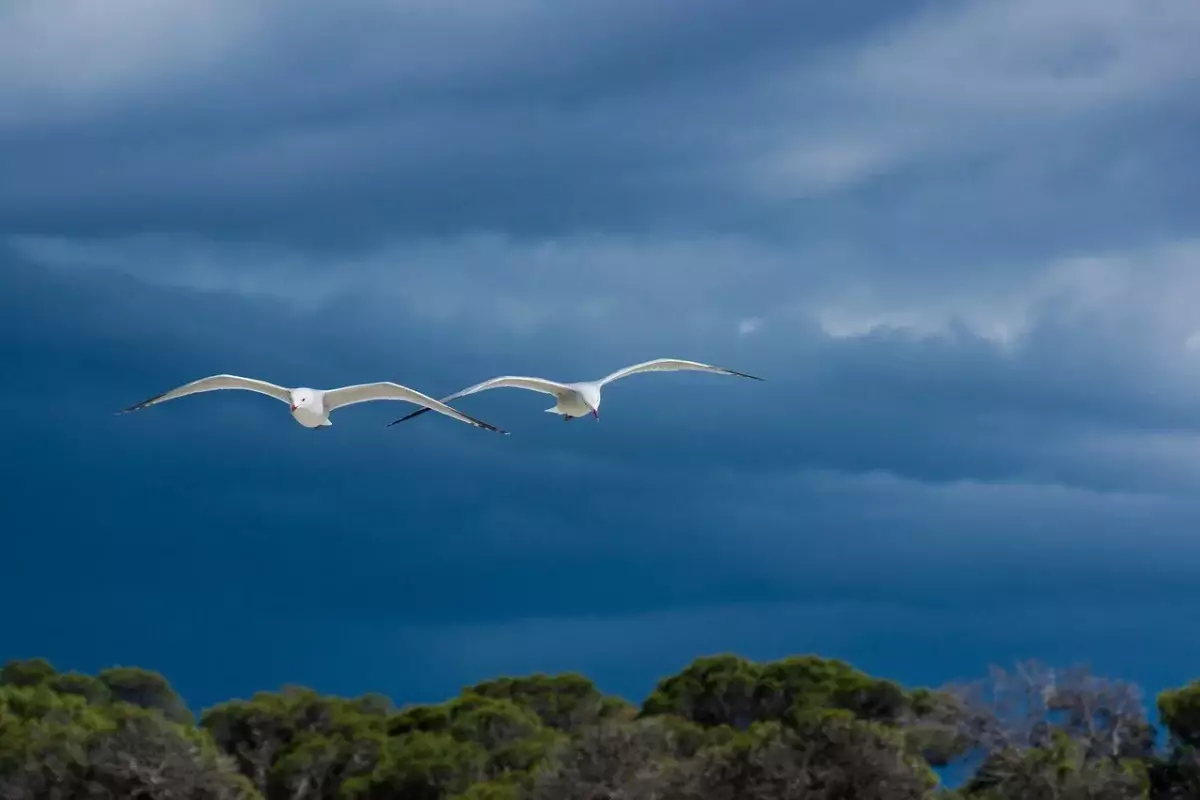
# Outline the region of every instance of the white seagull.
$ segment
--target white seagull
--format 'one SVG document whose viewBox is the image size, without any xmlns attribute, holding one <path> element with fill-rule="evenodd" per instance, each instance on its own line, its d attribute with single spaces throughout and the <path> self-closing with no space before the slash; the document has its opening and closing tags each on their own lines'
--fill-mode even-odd
<svg viewBox="0 0 1200 800">
<path fill-rule="evenodd" d="M 699 371 L 736 376 L 761 381 L 765 379 L 723 368 L 691 361 L 664 358 L 649 361 L 626 367 L 596 381 L 561 383 L 537 377 L 508 376 L 496 377 L 482 382 L 443 398 L 441 402 L 449 402 L 464 396 L 491 389 L 503 387 L 519 388 L 554 396 L 557 404 L 544 411 L 561 415 L 565 421 L 590 414 L 598 420 L 602 388 L 607 384 L 624 377 L 644 372 L 683 371 Z M 388 424 L 394 425 L 424 413 L 429 409 L 420 409 Z"/>
<path fill-rule="evenodd" d="M 290 405 L 292 417 L 302 426 L 313 429 L 331 426 L 330 413 L 340 407 L 373 400 L 400 400 L 423 406 L 423 410 L 432 410 L 474 426 L 501 433 L 508 433 L 487 423 L 469 416 L 417 391 L 395 383 L 384 382 L 356 385 L 327 390 L 306 388 L 287 388 L 264 381 L 232 375 L 222 374 L 198 379 L 124 409 L 120 413 L 127 413 L 166 401 L 197 393 L 219 390 L 246 390 L 267 395 Z"/>
</svg>

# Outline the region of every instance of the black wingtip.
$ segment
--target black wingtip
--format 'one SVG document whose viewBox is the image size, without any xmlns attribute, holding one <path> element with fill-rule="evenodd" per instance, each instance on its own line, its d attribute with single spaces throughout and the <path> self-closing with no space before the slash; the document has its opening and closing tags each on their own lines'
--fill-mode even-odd
<svg viewBox="0 0 1200 800">
<path fill-rule="evenodd" d="M 509 432 L 498 427 L 474 418 L 468 417 L 469 420 L 475 425 L 484 429 L 502 434 L 503 435 L 509 435 Z"/>
<path fill-rule="evenodd" d="M 143 409 L 152 405 L 161 400 L 167 393 L 163 392 L 155 395 L 115 413 L 122 414 L 129 413 Z"/>
<path fill-rule="evenodd" d="M 464 415 L 471 424 L 475 426 L 483 429 L 500 433 L 504 435 L 510 435 L 510 432 L 502 429 L 478 419 Z M 405 416 L 388 423 L 385 427 L 390 427 L 432 410 L 424 407 Z"/>
<path fill-rule="evenodd" d="M 754 380 L 759 381 L 765 381 L 764 378 L 744 373 L 734 371 L 730 371 L 733 375 Z"/>
<path fill-rule="evenodd" d="M 385 427 L 390 427 L 399 423 L 428 412 L 430 409 L 423 407 L 407 415 L 397 419 L 387 424 Z"/>
</svg>

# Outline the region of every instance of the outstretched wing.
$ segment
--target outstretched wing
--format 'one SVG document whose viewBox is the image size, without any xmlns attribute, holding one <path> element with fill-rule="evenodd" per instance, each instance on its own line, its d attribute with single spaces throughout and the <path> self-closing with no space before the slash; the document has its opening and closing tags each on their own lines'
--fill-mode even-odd
<svg viewBox="0 0 1200 800">
<path fill-rule="evenodd" d="M 698 371 L 736 376 L 761 381 L 765 379 L 724 368 L 691 361 L 663 358 L 636 364 L 617 371 L 601 379 L 598 383 L 602 386 L 619 379 L 635 374 L 647 372 L 690 371 Z"/>
<path fill-rule="evenodd" d="M 159 403 L 192 394 L 217 390 L 247 390 L 270 396 L 285 403 L 290 403 L 290 394 L 289 389 L 263 381 L 233 375 L 221 374 L 196 380 L 155 396 L 122 410 L 120 413 L 126 413 L 144 408 Z"/>
<path fill-rule="evenodd" d="M 496 432 L 508 433 L 492 425 L 462 413 L 441 402 L 414 390 L 391 382 L 382 382 L 344 387 L 324 392 L 324 402 L 327 413 L 343 406 L 375 400 L 399 400 L 422 406 L 424 410 L 432 410 L 462 422 Z"/>
<path fill-rule="evenodd" d="M 490 379 L 474 385 L 446 397 L 442 398 L 442 402 L 448 402 L 475 393 L 491 389 L 504 387 L 519 388 L 556 396 L 561 393 L 570 391 L 570 387 L 560 383 L 539 378 L 515 376 L 503 376 Z M 393 421 L 389 426 L 402 422 L 425 413 L 428 409 L 423 408 L 415 411 L 402 418 Z"/>
</svg>

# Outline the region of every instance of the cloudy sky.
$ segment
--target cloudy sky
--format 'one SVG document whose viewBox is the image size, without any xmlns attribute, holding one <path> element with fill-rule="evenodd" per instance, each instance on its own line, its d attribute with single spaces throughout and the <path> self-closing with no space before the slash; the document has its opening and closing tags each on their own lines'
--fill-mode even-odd
<svg viewBox="0 0 1200 800">
<path fill-rule="evenodd" d="M 650 0 L 368 0 L 359 4 L 13 0 L 0 6 L 0 466 L 7 515 L 0 599 L 8 610 L 0 658 L 44 655 L 65 669 L 133 663 L 165 671 L 194 707 L 292 682 L 346 694 L 379 689 L 400 701 L 441 699 L 465 683 L 512 671 L 583 669 L 606 689 L 636 698 L 697 654 L 733 650 L 758 659 L 816 651 L 910 683 L 942 683 L 1025 657 L 1090 664 L 1156 690 L 1200 674 L 1200 645 L 1191 633 L 1200 611 L 1200 180 L 1200 5 L 1191 0 L 1031 0 L 822 4 L 792 0 Z M 602 419 L 561 424 L 540 395 L 500 391 L 461 400 L 461 408 L 513 432 L 503 438 L 433 415 L 385 429 L 410 407 L 378 403 L 341 411 L 328 431 L 302 430 L 274 400 L 238 392 L 194 397 L 119 417 L 113 411 L 195 378 L 224 371 L 317 388 L 390 379 L 439 396 L 498 373 L 585 380 L 658 355 L 701 360 L 766 377 L 765 383 L 686 373 L 635 377 L 607 389 Z"/>
</svg>

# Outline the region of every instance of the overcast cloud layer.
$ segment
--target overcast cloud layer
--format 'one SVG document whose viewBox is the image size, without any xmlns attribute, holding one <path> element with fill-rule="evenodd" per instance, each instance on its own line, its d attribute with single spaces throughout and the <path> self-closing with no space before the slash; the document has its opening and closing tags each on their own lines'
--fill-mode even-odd
<svg viewBox="0 0 1200 800">
<path fill-rule="evenodd" d="M 503 670 L 588 669 L 609 689 L 635 695 L 697 653 L 731 648 L 762 658 L 811 649 L 915 682 L 981 674 L 991 659 L 1079 657 L 1157 688 L 1197 674 L 1200 652 L 1168 634 L 1196 616 L 1200 469 L 1200 99 L 1200 6 L 1191 0 L 1085 0 L 941 3 L 692 2 L 551 2 L 547 0 L 254 4 L 220 0 L 15 3 L 0 6 L 0 408 L 11 564 L 0 599 L 31 610 L 0 648 L 0 657 L 42 654 L 79 669 L 133 661 L 167 671 L 195 705 L 291 681 L 426 700 Z M 606 389 L 603 420 L 561 425 L 540 396 L 501 391 L 461 400 L 462 409 L 514 432 L 497 438 L 432 415 L 385 430 L 404 407 L 355 406 L 319 435 L 300 429 L 264 397 L 196 397 L 119 418 L 110 412 L 198 376 L 225 371 L 315 387 L 391 378 L 439 396 L 501 372 L 585 380 L 660 355 L 699 359 L 766 377 L 762 384 L 703 375 L 640 376 Z"/>
</svg>

